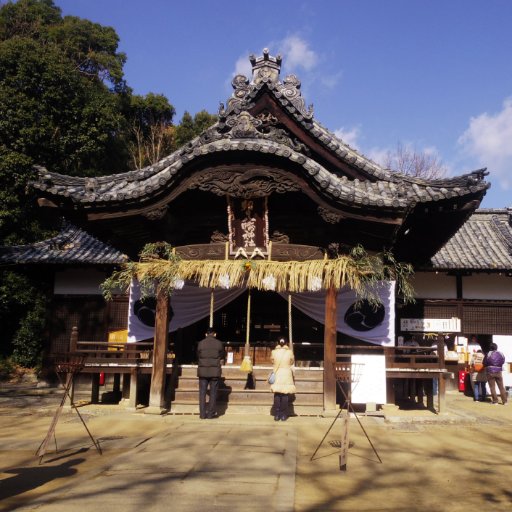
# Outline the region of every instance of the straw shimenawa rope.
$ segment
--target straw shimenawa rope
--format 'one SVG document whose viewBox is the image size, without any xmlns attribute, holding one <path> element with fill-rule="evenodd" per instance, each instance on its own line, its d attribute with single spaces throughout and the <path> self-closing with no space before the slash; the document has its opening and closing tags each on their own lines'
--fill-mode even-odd
<svg viewBox="0 0 512 512">
<path fill-rule="evenodd" d="M 369 255 L 361 248 L 356 248 L 351 254 L 338 256 L 332 259 L 299 261 L 239 260 L 183 260 L 167 249 L 163 257 L 159 254 L 143 253 L 139 262 L 130 262 L 103 283 L 104 295 L 110 299 L 115 288 L 128 289 L 132 278 L 137 278 L 144 293 L 144 287 L 154 287 L 155 283 L 172 293 L 178 279 L 197 282 L 200 287 L 215 288 L 228 282 L 230 287 L 244 287 L 268 290 L 268 278 L 275 284 L 274 291 L 281 292 L 301 292 L 319 289 L 330 289 L 350 288 L 355 292 L 358 298 L 367 300 L 371 303 L 380 302 L 378 291 L 378 282 L 395 279 L 398 291 L 407 302 L 413 300 L 413 291 L 408 279 L 412 274 L 412 266 L 396 262 L 389 253 L 378 255 Z"/>
</svg>

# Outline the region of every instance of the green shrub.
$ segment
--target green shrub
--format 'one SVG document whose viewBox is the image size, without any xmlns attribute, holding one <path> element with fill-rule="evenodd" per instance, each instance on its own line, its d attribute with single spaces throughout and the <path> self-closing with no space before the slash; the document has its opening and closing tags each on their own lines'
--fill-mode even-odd
<svg viewBox="0 0 512 512">
<path fill-rule="evenodd" d="M 33 368 L 39 366 L 40 362 L 45 324 L 45 309 L 43 300 L 37 300 L 34 307 L 20 322 L 20 326 L 13 340 L 13 349 L 12 358 L 13 362 L 26 368 Z"/>
<path fill-rule="evenodd" d="M 14 371 L 15 367 L 13 363 L 10 358 L 5 358 L 0 356 L 0 381 L 6 380 L 10 378 Z"/>
</svg>

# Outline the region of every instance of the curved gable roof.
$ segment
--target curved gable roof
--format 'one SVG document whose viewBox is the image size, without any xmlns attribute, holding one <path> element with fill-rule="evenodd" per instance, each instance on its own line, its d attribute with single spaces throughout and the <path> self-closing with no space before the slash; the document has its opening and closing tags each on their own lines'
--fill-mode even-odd
<svg viewBox="0 0 512 512">
<path fill-rule="evenodd" d="M 279 80 L 281 57 L 270 57 L 267 49 L 260 58 L 250 57 L 253 68 L 252 80 L 238 74 L 233 80 L 233 93 L 225 107 L 222 103 L 219 110 L 219 121 L 188 144 L 153 165 L 135 171 L 95 178 L 80 178 L 60 175 L 39 167 L 38 179 L 33 185 L 41 193 L 64 206 L 74 204 L 89 211 L 120 207 L 139 209 L 156 201 L 164 191 L 170 191 L 200 168 L 199 162 L 235 153 L 240 161 L 262 157 L 274 159 L 277 167 L 288 168 L 291 162 L 311 188 L 335 208 L 382 208 L 395 211 L 398 218 L 417 204 L 454 199 L 464 202 L 466 195 L 474 203 L 481 200 L 490 184 L 485 181 L 486 169 L 480 169 L 459 177 L 436 180 L 427 180 L 411 177 L 385 169 L 344 143 L 314 119 L 312 106 L 306 108 L 300 89 L 300 81 L 293 75 L 287 76 L 283 81 Z M 268 109 L 263 97 L 271 97 L 273 103 L 280 109 Z M 188 183 L 192 187 L 200 187 L 200 183 Z"/>
</svg>

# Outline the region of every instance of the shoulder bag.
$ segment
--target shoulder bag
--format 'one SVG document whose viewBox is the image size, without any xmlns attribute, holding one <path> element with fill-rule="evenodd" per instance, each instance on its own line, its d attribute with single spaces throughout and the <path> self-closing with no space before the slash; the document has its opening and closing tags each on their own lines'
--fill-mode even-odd
<svg viewBox="0 0 512 512">
<path fill-rule="evenodd" d="M 276 370 L 271 372 L 267 380 L 270 385 L 274 384 L 275 383 L 276 373 L 277 369 L 279 369 L 280 363 L 280 361 L 276 369 Z"/>
</svg>

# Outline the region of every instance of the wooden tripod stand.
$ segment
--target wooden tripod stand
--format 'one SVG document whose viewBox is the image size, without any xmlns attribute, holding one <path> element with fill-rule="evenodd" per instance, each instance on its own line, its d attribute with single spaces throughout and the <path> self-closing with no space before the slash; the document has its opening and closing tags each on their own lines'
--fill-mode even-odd
<svg viewBox="0 0 512 512">
<path fill-rule="evenodd" d="M 70 392 L 72 388 L 75 376 L 80 373 L 83 368 L 85 356 L 81 355 L 66 354 L 62 359 L 56 359 L 54 366 L 55 370 L 60 382 L 64 389 L 60 404 L 54 414 L 53 418 L 46 436 L 35 453 L 39 458 L 39 464 L 41 464 L 51 438 L 53 437 L 55 442 L 56 452 L 58 451 L 55 433 L 56 426 L 66 401 L 69 397 L 71 407 L 75 410 L 94 445 L 98 452 L 102 454 L 101 448 L 98 442 L 94 439 L 78 409 L 74 403 L 73 397 Z"/>
<path fill-rule="evenodd" d="M 343 413 L 342 420 L 342 427 L 339 462 L 340 470 L 347 471 L 347 465 L 349 442 L 349 420 L 350 412 L 352 412 L 380 463 L 383 463 L 370 438 L 367 433 L 352 406 L 351 398 L 353 390 L 359 382 L 363 367 L 363 363 L 341 362 L 333 363 L 333 370 L 335 374 L 337 386 L 341 392 L 344 398 L 344 403 L 326 432 L 310 459 L 311 462 L 336 422 Z"/>
</svg>

